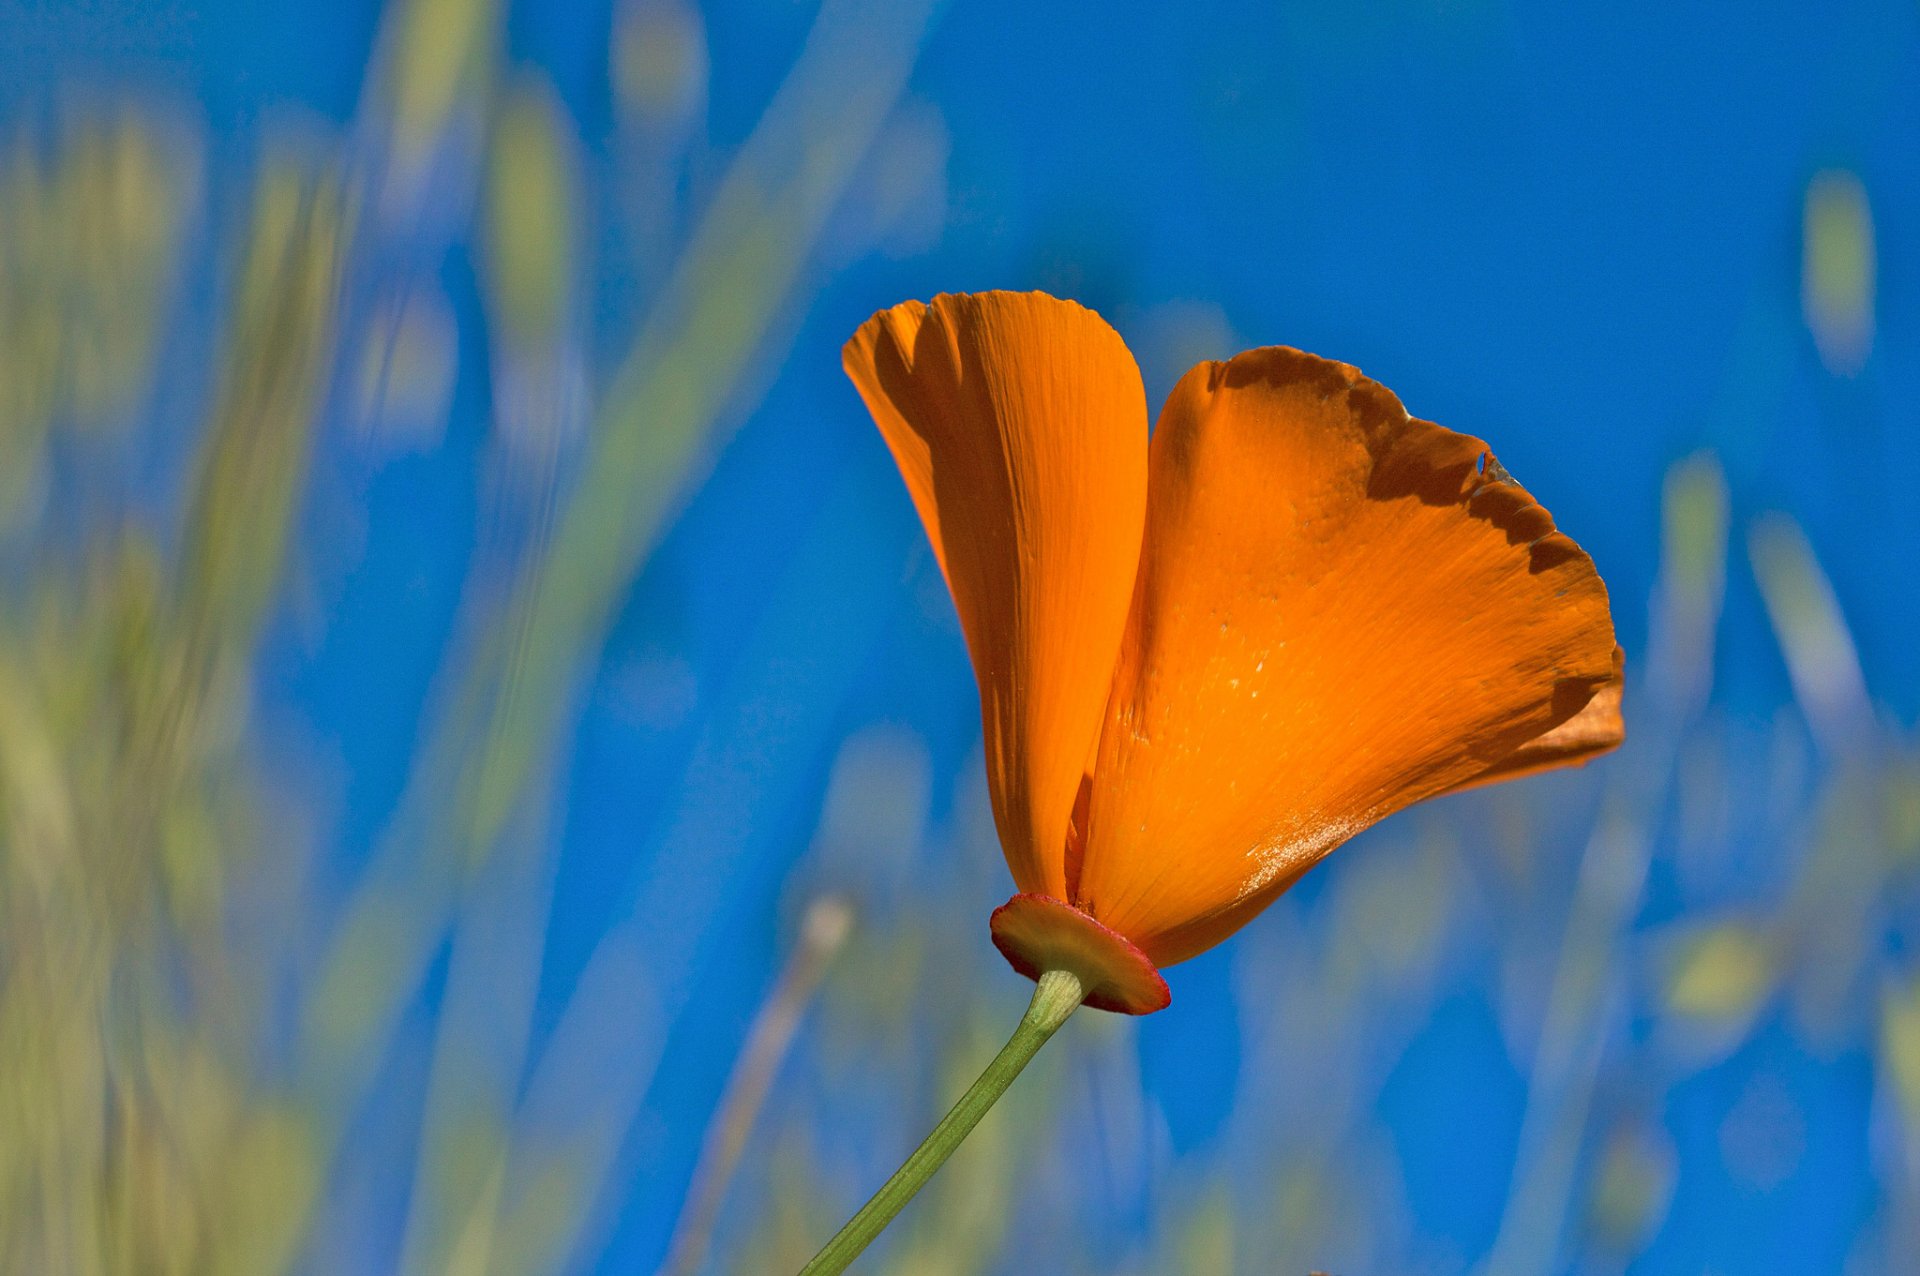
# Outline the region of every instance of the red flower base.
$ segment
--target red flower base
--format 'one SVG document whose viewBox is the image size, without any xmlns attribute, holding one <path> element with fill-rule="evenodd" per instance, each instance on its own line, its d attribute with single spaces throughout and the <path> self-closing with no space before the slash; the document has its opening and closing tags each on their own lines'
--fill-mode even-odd
<svg viewBox="0 0 1920 1276">
<path fill-rule="evenodd" d="M 1140 1015 L 1166 1008 L 1171 999 L 1167 984 L 1151 961 L 1124 937 L 1064 901 L 1040 894 L 1018 894 L 991 915 L 991 931 L 994 944 L 1015 970 L 1033 980 L 1046 970 L 1067 970 L 1075 974 L 1089 991 L 1083 1004 L 1096 1009 Z"/>
</svg>

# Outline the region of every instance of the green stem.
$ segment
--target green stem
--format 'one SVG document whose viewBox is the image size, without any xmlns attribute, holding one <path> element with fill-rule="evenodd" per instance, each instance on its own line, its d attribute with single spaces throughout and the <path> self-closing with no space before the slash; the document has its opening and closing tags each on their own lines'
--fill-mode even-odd
<svg viewBox="0 0 1920 1276">
<path fill-rule="evenodd" d="M 1081 1003 L 1086 993 L 1080 979 L 1070 971 L 1056 970 L 1041 974 L 1030 1005 L 1009 1041 L 907 1160 L 801 1271 L 800 1276 L 835 1276 L 855 1260 L 945 1162 L 1028 1063 Z"/>
</svg>

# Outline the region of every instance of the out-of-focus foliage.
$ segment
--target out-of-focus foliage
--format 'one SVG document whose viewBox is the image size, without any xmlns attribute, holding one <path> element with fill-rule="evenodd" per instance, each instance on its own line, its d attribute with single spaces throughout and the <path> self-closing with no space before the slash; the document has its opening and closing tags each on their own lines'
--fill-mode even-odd
<svg viewBox="0 0 1920 1276">
<path fill-rule="evenodd" d="M 22 128 L 7 149 L 0 185 L 0 443 L 7 460 L 0 468 L 0 529 L 34 518 L 44 494 L 44 452 L 56 427 L 85 433 L 128 424 L 150 382 L 164 295 L 176 268 L 182 232 L 198 201 L 199 161 L 193 136 L 132 106 L 103 104 L 60 113 L 52 138 L 44 143 Z"/>
<path fill-rule="evenodd" d="M 922 252 L 975 191 L 941 109 L 905 93 L 930 6 L 828 0 L 739 137 L 708 138 L 707 104 L 726 66 L 698 8 L 681 0 L 619 0 L 604 37 L 604 137 L 582 126 L 547 73 L 511 62 L 503 7 L 481 0 L 400 0 L 384 14 L 359 111 L 336 137 L 263 131 L 237 165 L 190 119 L 146 98 L 76 95 L 9 138 L 0 181 L 0 1272 L 528 1274 L 588 1269 L 620 1216 L 654 1219 L 669 1276 L 795 1267 L 899 1158 L 1005 1036 L 1026 991 L 982 941 L 982 917 L 952 904 L 1005 892 L 976 754 L 952 779 L 915 727 L 843 720 L 856 683 L 888 675 L 786 641 L 840 601 L 835 541 L 782 525 L 758 536 L 792 566 L 737 619 L 740 685 L 811 688 L 805 714 L 711 691 L 669 650 L 604 675 L 652 729 L 690 738 L 683 784 L 645 813 L 680 859 L 616 885 L 561 981 L 553 902 L 581 702 L 618 607 L 759 393 L 824 270 Z M 1677 1135 L 1668 1107 L 1773 1036 L 1821 1059 L 1853 1059 L 1874 1090 L 1875 1211 L 1856 1242 L 1857 1270 L 1897 1272 L 1920 1247 L 1920 988 L 1909 954 L 1920 837 L 1920 742 L 1887 717 L 1827 569 L 1790 512 L 1754 515 L 1713 453 L 1673 464 L 1660 497 L 1661 556 L 1645 649 L 1632 652 L 1628 749 L 1594 768 L 1449 800 L 1394 820 L 1277 907 L 1223 956 L 1239 1056 L 1214 1139 L 1177 1147 L 1131 1020 L 1079 1015 L 873 1254 L 871 1271 L 918 1275 L 1624 1270 L 1667 1226 L 1704 1158 L 1756 1199 L 1795 1173 L 1822 1132 L 1807 1095 L 1767 1071 L 1745 1082 L 1701 1151 Z M 275 713 L 267 652 L 314 640 L 313 526 L 338 529 L 334 472 L 475 447 L 474 542 L 425 715 L 370 846 L 335 847 L 323 771 Z M 1800 224 L 1800 316 L 1826 373 L 1857 384 L 1877 355 L 1874 213 L 1861 177 L 1828 170 L 1807 183 Z M 752 918 L 723 913 L 746 860 L 710 843 L 820 809 L 785 884 L 791 953 L 759 1008 L 702 1005 L 697 982 Z M 1424 1230 L 1397 1130 L 1409 1106 L 1509 1175 L 1492 1241 L 1473 1254 Z M 1425 1033 L 1457 1011 L 1463 985 L 1487 992 L 1516 1110 L 1490 1116 L 1402 1090 Z M 695 1168 L 665 1151 L 643 1108 L 669 1046 L 706 1035 L 740 1040 Z M 1748 585 L 1797 699 L 1770 723 L 1741 721 L 1714 698 L 1726 596 Z M 1168 300 L 1124 316 L 1151 384 L 1245 344 L 1221 303 Z M 907 592 L 926 618 L 949 606 L 924 563 Z M 862 472 L 825 494 L 823 523 L 860 500 Z M 879 604 L 831 637 L 871 638 L 887 619 Z M 818 785 L 801 740 L 838 753 Z M 484 383 L 483 436 L 458 414 Z"/>
<path fill-rule="evenodd" d="M 629 1022 L 647 997 L 629 925 L 616 928 L 538 1054 L 528 1044 L 545 915 L 537 902 L 551 847 L 541 823 L 568 685 L 728 417 L 742 369 L 789 307 L 826 218 L 893 106 L 927 13 L 830 3 L 787 84 L 713 189 L 682 192 L 693 213 L 609 392 L 586 402 L 593 337 L 581 288 L 582 173 L 561 104 L 535 81 L 501 75 L 497 10 L 456 0 L 411 0 L 390 11 L 359 129 L 336 146 L 266 142 L 241 227 L 211 213 L 214 245 L 245 245 L 202 261 L 185 233 L 200 207 L 201 146 L 192 128 L 141 103 L 89 100 L 11 147 L 0 177 L 0 524 L 35 570 L 9 577 L 0 628 L 0 1202 L 0 1270 L 52 1274 L 391 1270 L 392 1248 L 355 1191 L 376 1151 L 353 1130 L 431 960 L 451 943 L 453 965 L 436 999 L 434 1058 L 397 1259 L 405 1271 L 518 1273 L 562 1269 L 589 1235 L 661 1031 L 652 1020 L 610 1027 L 599 1014 L 614 999 Z M 427 736 L 393 830 L 338 916 L 318 895 L 302 786 L 259 766 L 265 729 L 254 708 L 257 652 L 290 580 L 316 433 L 336 410 L 381 454 L 432 447 L 442 435 L 458 369 L 460 321 L 434 282 L 431 262 L 468 234 L 484 245 L 502 475 L 461 632 L 444 669 L 443 723 Z M 99 451 L 173 445 L 142 431 L 160 350 L 205 347 L 204 417 L 177 497 L 124 508 Z M 620 89 L 657 150 L 665 114 L 690 115 L 708 73 L 698 15 L 653 6 L 623 26 Z M 215 321 L 194 339 L 166 340 L 194 271 L 226 280 Z M 107 522 L 80 525 L 70 508 L 106 511 Z M 671 146 L 695 144 L 685 119 Z"/>
<path fill-rule="evenodd" d="M 0 985 L 0 1124 L 0 1266 L 19 1271 L 240 1272 L 283 1268 L 297 1252 L 323 1167 L 311 1114 L 257 1064 L 258 1037 L 276 993 L 248 951 L 225 943 L 233 898 L 256 868 L 253 851 L 285 857 L 299 848 L 265 846 L 271 822 L 245 750 L 250 655 L 280 571 L 334 336 L 336 283 L 346 239 L 337 184 L 270 165 L 259 179 L 202 454 L 195 468 L 177 555 L 162 553 L 151 535 L 128 527 L 42 579 L 27 611 L 10 614 L 0 645 L 5 722 L 0 724 L 0 900 L 5 901 L 5 979 Z"/>
<path fill-rule="evenodd" d="M 1853 375 L 1861 370 L 1872 347 L 1875 324 L 1876 253 L 1872 215 L 1863 183 L 1852 173 L 1822 172 L 1809 184 L 1804 211 L 1802 297 L 1805 317 L 1825 364 L 1836 374 Z"/>
</svg>

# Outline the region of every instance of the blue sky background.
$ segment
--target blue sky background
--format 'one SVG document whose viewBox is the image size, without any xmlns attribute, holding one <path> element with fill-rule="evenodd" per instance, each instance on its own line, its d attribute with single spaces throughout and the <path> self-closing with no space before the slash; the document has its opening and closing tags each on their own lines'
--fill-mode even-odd
<svg viewBox="0 0 1920 1276">
<path fill-rule="evenodd" d="M 1153 403 L 1192 359 L 1287 343 L 1360 365 L 1424 416 L 1481 435 L 1600 564 L 1631 661 L 1644 651 L 1659 551 L 1661 477 L 1676 460 L 1709 447 L 1725 465 L 1735 539 L 1756 514 L 1789 511 L 1829 573 L 1881 713 L 1909 733 L 1920 706 L 1920 430 L 1920 7 L 1883 0 L 1835 6 L 1427 2 L 1079 6 L 948 0 L 921 51 L 902 110 L 939 161 L 894 235 L 866 253 L 844 213 L 734 410 L 734 431 L 622 603 L 560 764 L 554 897 L 535 1034 L 546 1032 L 599 934 L 631 900 L 654 901 L 670 1033 L 632 1136 L 597 1271 L 644 1270 L 660 1256 L 721 1079 L 781 959 L 784 885 L 805 852 L 839 743 L 872 723 L 904 724 L 926 744 L 937 825 L 978 748 L 977 706 L 962 644 L 904 493 L 838 364 L 839 343 L 874 309 L 938 291 L 1038 287 L 1079 298 L 1111 319 L 1140 356 Z M 303 551 L 326 624 L 275 630 L 260 695 L 302 746 L 325 754 L 328 857 L 349 877 L 397 802 L 474 547 L 478 481 L 493 404 L 474 241 L 455 232 L 425 265 L 459 316 L 458 371 L 440 447 L 372 466 L 341 429 L 323 429 Z M 1634 1272 L 1839 1271 L 1873 1212 L 1871 1050 L 1817 1049 L 1773 1023 L 1723 1061 L 1648 1096 L 1681 1166 L 1665 1218 Z M 187 106 L 208 130 L 210 208 L 237 200 L 261 135 L 280 128 L 344 131 L 357 110 L 382 11 L 369 3 L 35 4 L 0 6 L 0 110 L 30 126 L 73 83 L 124 86 Z M 1524 1078 L 1495 1020 L 1495 991 L 1465 976 L 1388 1068 L 1377 1111 L 1399 1154 L 1410 1217 L 1443 1271 L 1479 1260 L 1494 1243 L 1524 1102 Z M 598 190 L 585 212 L 589 328 L 619 332 L 635 289 L 604 208 L 621 159 L 607 74 L 611 4 L 516 4 L 504 18 L 504 64 L 551 80 Z M 1177 1156 L 1221 1148 L 1242 1053 L 1232 945 L 1171 972 L 1175 1009 L 1139 1026 L 1139 1063 Z M 1802 211 L 1809 182 L 1825 169 L 1856 173 L 1870 200 L 1878 265 L 1872 353 L 1853 376 L 1826 368 L 1801 312 Z M 722 3 L 703 9 L 712 75 L 690 191 L 745 138 L 799 49 L 813 12 L 803 3 Z M 1793 697 L 1752 576 L 1734 553 L 1713 702 L 1721 719 L 1758 740 Z M 1710 1168 L 1728 1115 L 1759 1072 L 1776 1079 L 1805 1136 L 1793 1168 L 1765 1192 Z M 1643 924 L 1657 927 L 1684 906 L 1656 851 Z M 1310 911 L 1345 852 L 1298 892 Z"/>
</svg>

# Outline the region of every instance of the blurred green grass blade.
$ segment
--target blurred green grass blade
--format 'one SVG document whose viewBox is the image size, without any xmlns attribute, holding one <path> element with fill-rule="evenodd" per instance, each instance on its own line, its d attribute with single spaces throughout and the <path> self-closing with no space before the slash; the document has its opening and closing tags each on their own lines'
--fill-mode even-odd
<svg viewBox="0 0 1920 1276">
<path fill-rule="evenodd" d="M 389 129 L 390 197 L 396 200 L 396 209 L 411 207 L 425 189 L 430 161 L 465 114 L 475 113 L 491 88 L 497 62 L 502 12 L 498 0 L 403 0 L 384 27 L 383 72 L 369 80 L 374 97 L 369 114 Z"/>
<path fill-rule="evenodd" d="M 649 1086 L 673 1017 L 691 1005 L 706 935 L 725 932 L 739 904 L 728 891 L 771 814 L 802 800 L 809 761 L 828 752 L 832 717 L 823 710 L 850 695 L 875 637 L 891 614 L 886 607 L 825 609 L 818 606 L 822 581 L 855 582 L 870 589 L 898 576 L 901 550 L 883 542 L 847 543 L 846 529 L 866 523 L 859 512 L 873 490 L 858 466 L 840 476 L 749 636 L 731 684 L 720 690 L 681 775 L 678 801 L 629 901 L 621 901 L 616 921 L 599 941 L 534 1068 L 520 1112 L 525 1143 L 516 1149 L 507 1199 L 540 1203 L 510 1220 L 517 1257 L 497 1268 L 504 1273 L 549 1270 L 561 1262 L 613 1172 Z M 576 1193 L 556 1215 L 541 1190 L 562 1181 Z"/>
<path fill-rule="evenodd" d="M 1857 650 L 1830 581 L 1800 527 L 1786 515 L 1772 515 L 1756 520 L 1749 531 L 1748 546 L 1751 563 L 1798 701 L 1817 737 L 1827 749 L 1844 756 L 1863 746 L 1874 725 Z"/>
<path fill-rule="evenodd" d="M 1724 598 L 1729 530 L 1729 495 L 1723 469 L 1714 453 L 1704 452 L 1678 462 L 1668 471 L 1663 485 L 1661 560 L 1650 635 L 1650 682 L 1665 695 L 1694 712 L 1706 703 L 1712 686 L 1715 635 Z"/>
<path fill-rule="evenodd" d="M 900 93 L 931 16 L 930 5 L 832 0 L 822 8 L 799 58 L 717 192 L 605 400 L 580 486 L 569 498 L 551 547 L 524 575 L 505 614 L 459 674 L 376 860 L 348 908 L 306 1017 L 302 1058 L 322 1103 L 338 1107 L 357 1093 L 444 936 L 461 876 L 488 853 L 569 714 L 573 683 L 674 506 L 720 442 L 716 429 L 753 360 L 773 356 L 762 347 L 775 319 L 792 304 L 804 266 L 842 191 Z"/>
<path fill-rule="evenodd" d="M 0 449 L 0 532 L 25 533 L 46 513 L 48 447 L 56 430 L 93 434 L 130 425 L 151 383 L 184 231 L 199 202 L 200 160 L 197 139 L 162 112 L 126 104 L 91 102 L 62 112 L 43 151 L 35 129 L 15 122 L 15 137 L 0 163 Z"/>
<path fill-rule="evenodd" d="M 1777 981 L 1775 942 L 1761 927 L 1745 920 L 1726 920 L 1693 927 L 1677 944 L 1664 981 L 1664 995 L 1669 1011 L 1683 1018 L 1718 1024 L 1748 1025 Z"/>
<path fill-rule="evenodd" d="M 563 106 L 548 83 L 529 78 L 508 90 L 496 116 L 486 191 L 486 258 L 490 311 L 515 346 L 540 351 L 552 350 L 573 304 L 578 232 L 575 223 L 581 202 L 574 143 Z"/>
<path fill-rule="evenodd" d="M 504 836 L 502 848 L 468 891 L 453 938 L 445 990 L 441 997 L 399 1270 L 400 1274 L 485 1273 L 491 1260 L 492 1239 L 512 1141 L 515 1102 L 525 1067 L 550 913 L 553 861 L 547 852 L 553 832 L 545 801 L 529 801 L 525 813 Z"/>
<path fill-rule="evenodd" d="M 659 1276 L 697 1276 L 705 1262 L 721 1207 L 781 1064 L 825 974 L 847 939 L 855 920 L 852 905 L 842 896 L 823 894 L 812 899 L 803 917 L 797 941 L 779 978 L 757 1013 L 707 1129 L 687 1195 L 683 1202 Z"/>
<path fill-rule="evenodd" d="M 715 431 L 762 346 L 776 317 L 791 303 L 800 274 L 840 194 L 901 92 L 931 13 L 927 3 L 882 4 L 869 0 L 828 0 L 799 59 L 729 173 L 607 396 L 580 489 L 569 502 L 550 553 L 522 585 L 515 602 L 521 644 L 514 657 L 521 676 L 508 679 L 466 798 L 475 842 L 488 841 L 515 800 L 531 760 L 546 747 L 579 662 L 598 641 L 614 606 L 646 557 L 679 496 L 696 480 L 721 440 Z"/>
<path fill-rule="evenodd" d="M 231 352 L 193 492 L 184 536 L 182 606 L 188 630 L 206 642 L 246 640 L 260 624 L 280 579 L 316 417 L 331 368 L 339 275 L 346 234 L 339 187 L 329 178 L 311 178 L 276 163 L 263 176 L 228 337 Z"/>
<path fill-rule="evenodd" d="M 1838 376 L 1854 376 L 1864 368 L 1874 343 L 1877 264 L 1873 218 L 1864 185 L 1856 174 L 1840 170 L 1817 173 L 1809 184 L 1804 201 L 1801 294 L 1803 315 L 1827 370 Z"/>
<path fill-rule="evenodd" d="M 67 572 L 49 572 L 39 584 L 32 614 L 0 622 L 0 840 L 0 935 L 0 1129 L 0 1269 L 38 1272 L 277 1273 L 296 1258 L 319 1179 L 319 1138 L 308 1113 L 256 1067 L 260 991 L 225 929 L 224 890 L 249 843 L 246 693 L 254 646 L 280 582 L 312 436 L 330 377 L 343 216 L 334 183 L 274 154 L 264 163 L 228 306 L 210 423 L 187 489 L 178 563 L 170 566 L 138 531 L 118 533 Z"/>
</svg>

